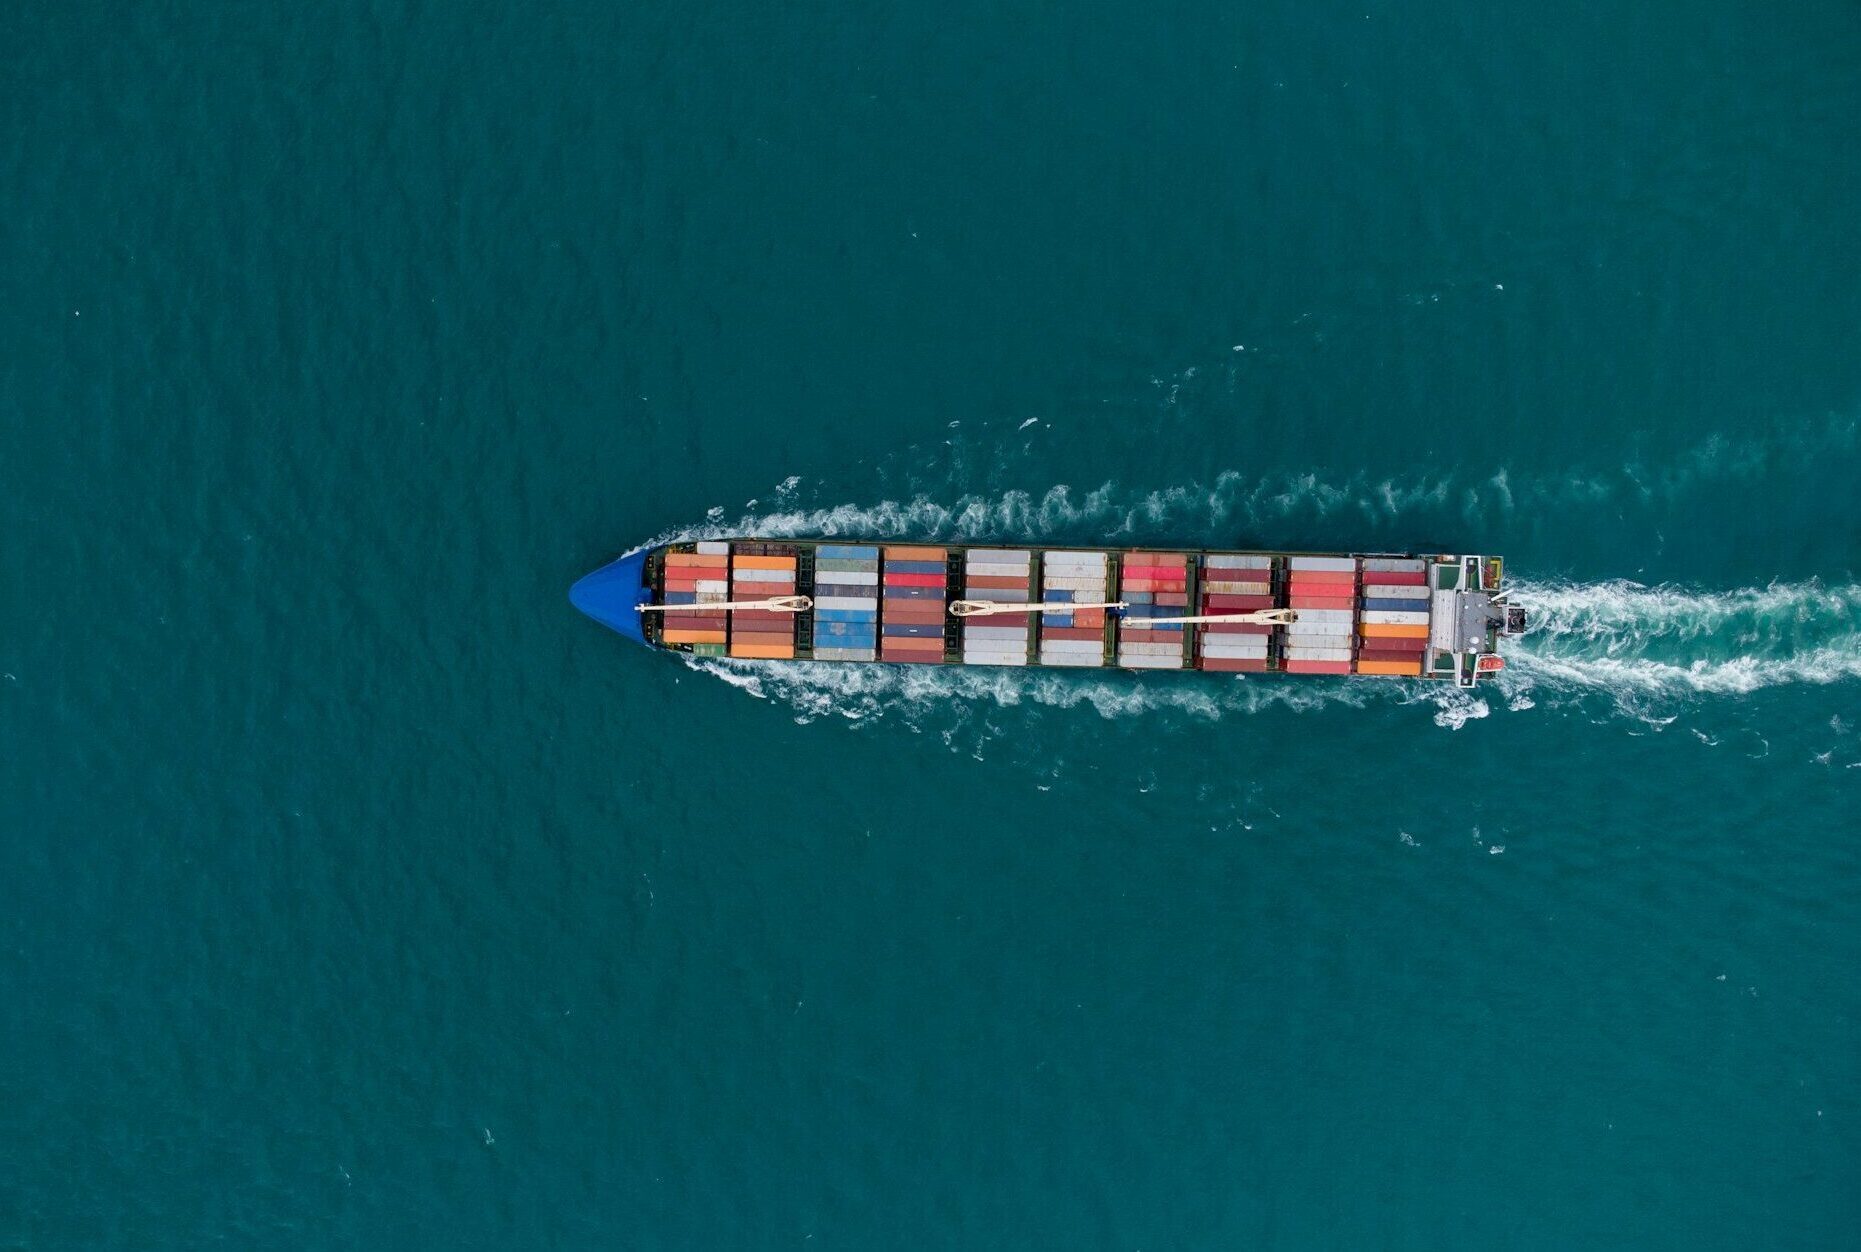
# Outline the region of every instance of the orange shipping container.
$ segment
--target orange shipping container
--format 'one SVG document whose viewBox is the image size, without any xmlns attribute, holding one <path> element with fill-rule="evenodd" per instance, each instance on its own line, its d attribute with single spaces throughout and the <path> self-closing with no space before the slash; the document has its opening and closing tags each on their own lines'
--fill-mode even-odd
<svg viewBox="0 0 1861 1252">
<path fill-rule="evenodd" d="M 1408 662 L 1384 661 L 1363 661 L 1359 660 L 1357 668 L 1358 673 L 1370 675 L 1419 676 L 1421 672 L 1420 661 Z"/>
<path fill-rule="evenodd" d="M 1401 625 L 1368 623 L 1361 626 L 1361 632 L 1365 638 L 1427 638 L 1430 628 L 1425 625 Z"/>
<path fill-rule="evenodd" d="M 795 652 L 792 644 L 772 645 L 733 643 L 730 649 L 730 655 L 737 658 L 758 659 L 793 659 Z"/>
<path fill-rule="evenodd" d="M 794 570 L 796 566 L 796 558 L 792 557 L 760 556 L 740 555 L 734 558 L 736 568 L 743 569 L 782 570 Z"/>
</svg>

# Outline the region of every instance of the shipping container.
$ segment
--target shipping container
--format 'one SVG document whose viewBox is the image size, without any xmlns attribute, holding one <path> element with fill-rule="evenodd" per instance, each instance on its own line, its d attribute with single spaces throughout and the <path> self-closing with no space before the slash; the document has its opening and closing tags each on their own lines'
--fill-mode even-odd
<svg viewBox="0 0 1861 1252">
<path fill-rule="evenodd" d="M 729 599 L 739 602 L 795 595 L 797 587 L 798 556 L 791 546 L 761 542 L 745 542 L 733 546 L 729 559 Z M 799 615 L 787 611 L 738 609 L 729 614 L 728 656 L 749 659 L 794 659 Z M 720 559 L 707 554 L 705 560 Z"/>
<path fill-rule="evenodd" d="M 1041 600 L 1056 607 L 1041 614 L 1038 623 L 1038 644 L 1041 663 L 1074 666 L 1101 666 L 1104 662 L 1107 622 L 1105 609 L 1072 609 L 1070 605 L 1108 602 L 1109 597 L 1109 558 L 1105 552 L 1049 550 L 1041 555 Z"/>
<path fill-rule="evenodd" d="M 945 659 L 947 575 L 947 550 L 913 545 L 886 545 L 881 552 L 879 660 L 912 663 L 942 663 Z"/>
<path fill-rule="evenodd" d="M 962 599 L 1001 604 L 1032 604 L 1032 553 L 1024 550 L 969 548 L 964 555 Z M 1034 614 L 1017 612 L 968 617 L 961 622 L 963 663 L 973 665 L 1027 665 Z"/>
<path fill-rule="evenodd" d="M 814 601 L 812 654 L 816 660 L 873 661 L 877 659 L 878 638 L 880 553 L 877 545 L 822 545 L 816 549 L 814 568 Z"/>
</svg>

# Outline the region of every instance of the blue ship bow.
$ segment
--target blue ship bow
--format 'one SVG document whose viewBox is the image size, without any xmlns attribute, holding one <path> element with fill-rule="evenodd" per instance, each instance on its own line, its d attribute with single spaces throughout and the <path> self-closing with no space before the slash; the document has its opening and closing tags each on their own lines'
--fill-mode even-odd
<svg viewBox="0 0 1861 1252">
<path fill-rule="evenodd" d="M 646 643 L 639 606 L 650 601 L 652 597 L 644 582 L 644 571 L 648 553 L 644 549 L 627 555 L 585 576 L 572 585 L 569 595 L 571 603 L 586 615 L 626 637 L 642 644 Z"/>
</svg>

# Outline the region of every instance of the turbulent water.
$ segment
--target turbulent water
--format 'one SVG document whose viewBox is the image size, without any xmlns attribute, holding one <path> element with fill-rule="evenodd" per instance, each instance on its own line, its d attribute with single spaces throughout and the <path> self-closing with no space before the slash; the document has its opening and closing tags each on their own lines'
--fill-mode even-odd
<svg viewBox="0 0 1861 1252">
<path fill-rule="evenodd" d="M 1 91 L 8 198 L 0 442 L 0 1000 L 12 1011 L 0 1079 L 0 1247 L 1717 1248 L 1850 1246 L 1861 1223 L 1861 354 L 1861 21 L 1852 5 L 1743 6 L 1078 8 L 1021 14 L 998 7 L 386 3 L 308 7 L 38 4 L 15 16 Z M 1532 624 L 1498 680 L 1469 693 L 1420 683 L 694 662 L 647 654 L 572 612 L 575 576 L 650 539 L 732 534 L 1499 553 Z"/>
</svg>

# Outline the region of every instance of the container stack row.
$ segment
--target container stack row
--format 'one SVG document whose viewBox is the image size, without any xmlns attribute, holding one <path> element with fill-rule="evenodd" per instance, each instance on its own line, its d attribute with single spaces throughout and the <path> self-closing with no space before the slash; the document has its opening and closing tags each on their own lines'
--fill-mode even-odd
<svg viewBox="0 0 1861 1252">
<path fill-rule="evenodd" d="M 1396 676 L 1420 676 L 1429 633 L 1430 606 L 1425 561 L 1407 558 L 1367 558 L 1363 563 L 1360 629 L 1361 643 L 1357 658 L 1357 673 Z"/>
<path fill-rule="evenodd" d="M 1223 615 L 1245 613 L 1276 607 L 1272 583 L 1274 559 L 1269 556 L 1213 554 L 1204 557 L 1198 615 Z M 1259 672 L 1268 669 L 1268 651 L 1272 626 L 1233 622 L 1212 622 L 1199 625 L 1201 669 L 1222 672 Z"/>
<path fill-rule="evenodd" d="M 1082 603 L 1103 603 L 1108 601 L 1108 557 L 1105 552 L 1047 551 L 1042 558 L 1042 602 L 1062 607 L 1042 614 L 1039 641 L 1040 662 L 1046 666 L 1098 667 L 1104 665 L 1106 613 L 1105 609 L 1071 609 L 1063 606 Z"/>
<path fill-rule="evenodd" d="M 730 598 L 734 601 L 749 601 L 796 594 L 797 557 L 785 545 L 738 543 L 731 556 Z M 795 653 L 796 614 L 782 610 L 734 610 L 731 615 L 729 655 L 736 658 L 759 659 L 794 659 Z"/>
<path fill-rule="evenodd" d="M 969 549 L 965 556 L 963 598 L 973 600 L 1023 604 L 1032 603 L 1032 553 L 1026 550 Z M 1010 613 L 966 618 L 963 624 L 963 662 L 968 665 L 1027 665 L 1032 613 Z"/>
<path fill-rule="evenodd" d="M 1316 674 L 1348 674 L 1352 672 L 1357 598 L 1358 560 L 1344 557 L 1288 557 L 1288 605 L 1297 612 L 1297 621 L 1287 627 L 1282 669 L 1289 673 Z"/>
<path fill-rule="evenodd" d="M 675 605 L 721 603 L 728 599 L 728 544 L 721 542 L 698 543 L 694 552 L 668 552 L 664 557 L 663 603 Z M 721 609 L 714 613 L 687 611 L 662 614 L 661 639 L 662 643 L 690 645 L 694 653 L 700 655 L 723 655 L 727 641 L 728 613 Z"/>
<path fill-rule="evenodd" d="M 1187 615 L 1187 557 L 1182 553 L 1131 552 L 1123 558 L 1118 599 L 1128 603 L 1118 626 L 1118 665 L 1128 668 L 1178 669 L 1183 667 L 1183 627 L 1180 622 L 1155 619 L 1176 619 Z"/>
<path fill-rule="evenodd" d="M 816 660 L 872 662 L 877 656 L 878 615 L 879 551 L 878 546 L 823 544 L 815 549 L 813 656 Z"/>
<path fill-rule="evenodd" d="M 937 547 L 891 545 L 883 550 L 879 660 L 890 662 L 941 663 L 944 659 L 944 636 L 947 550 Z"/>
</svg>

